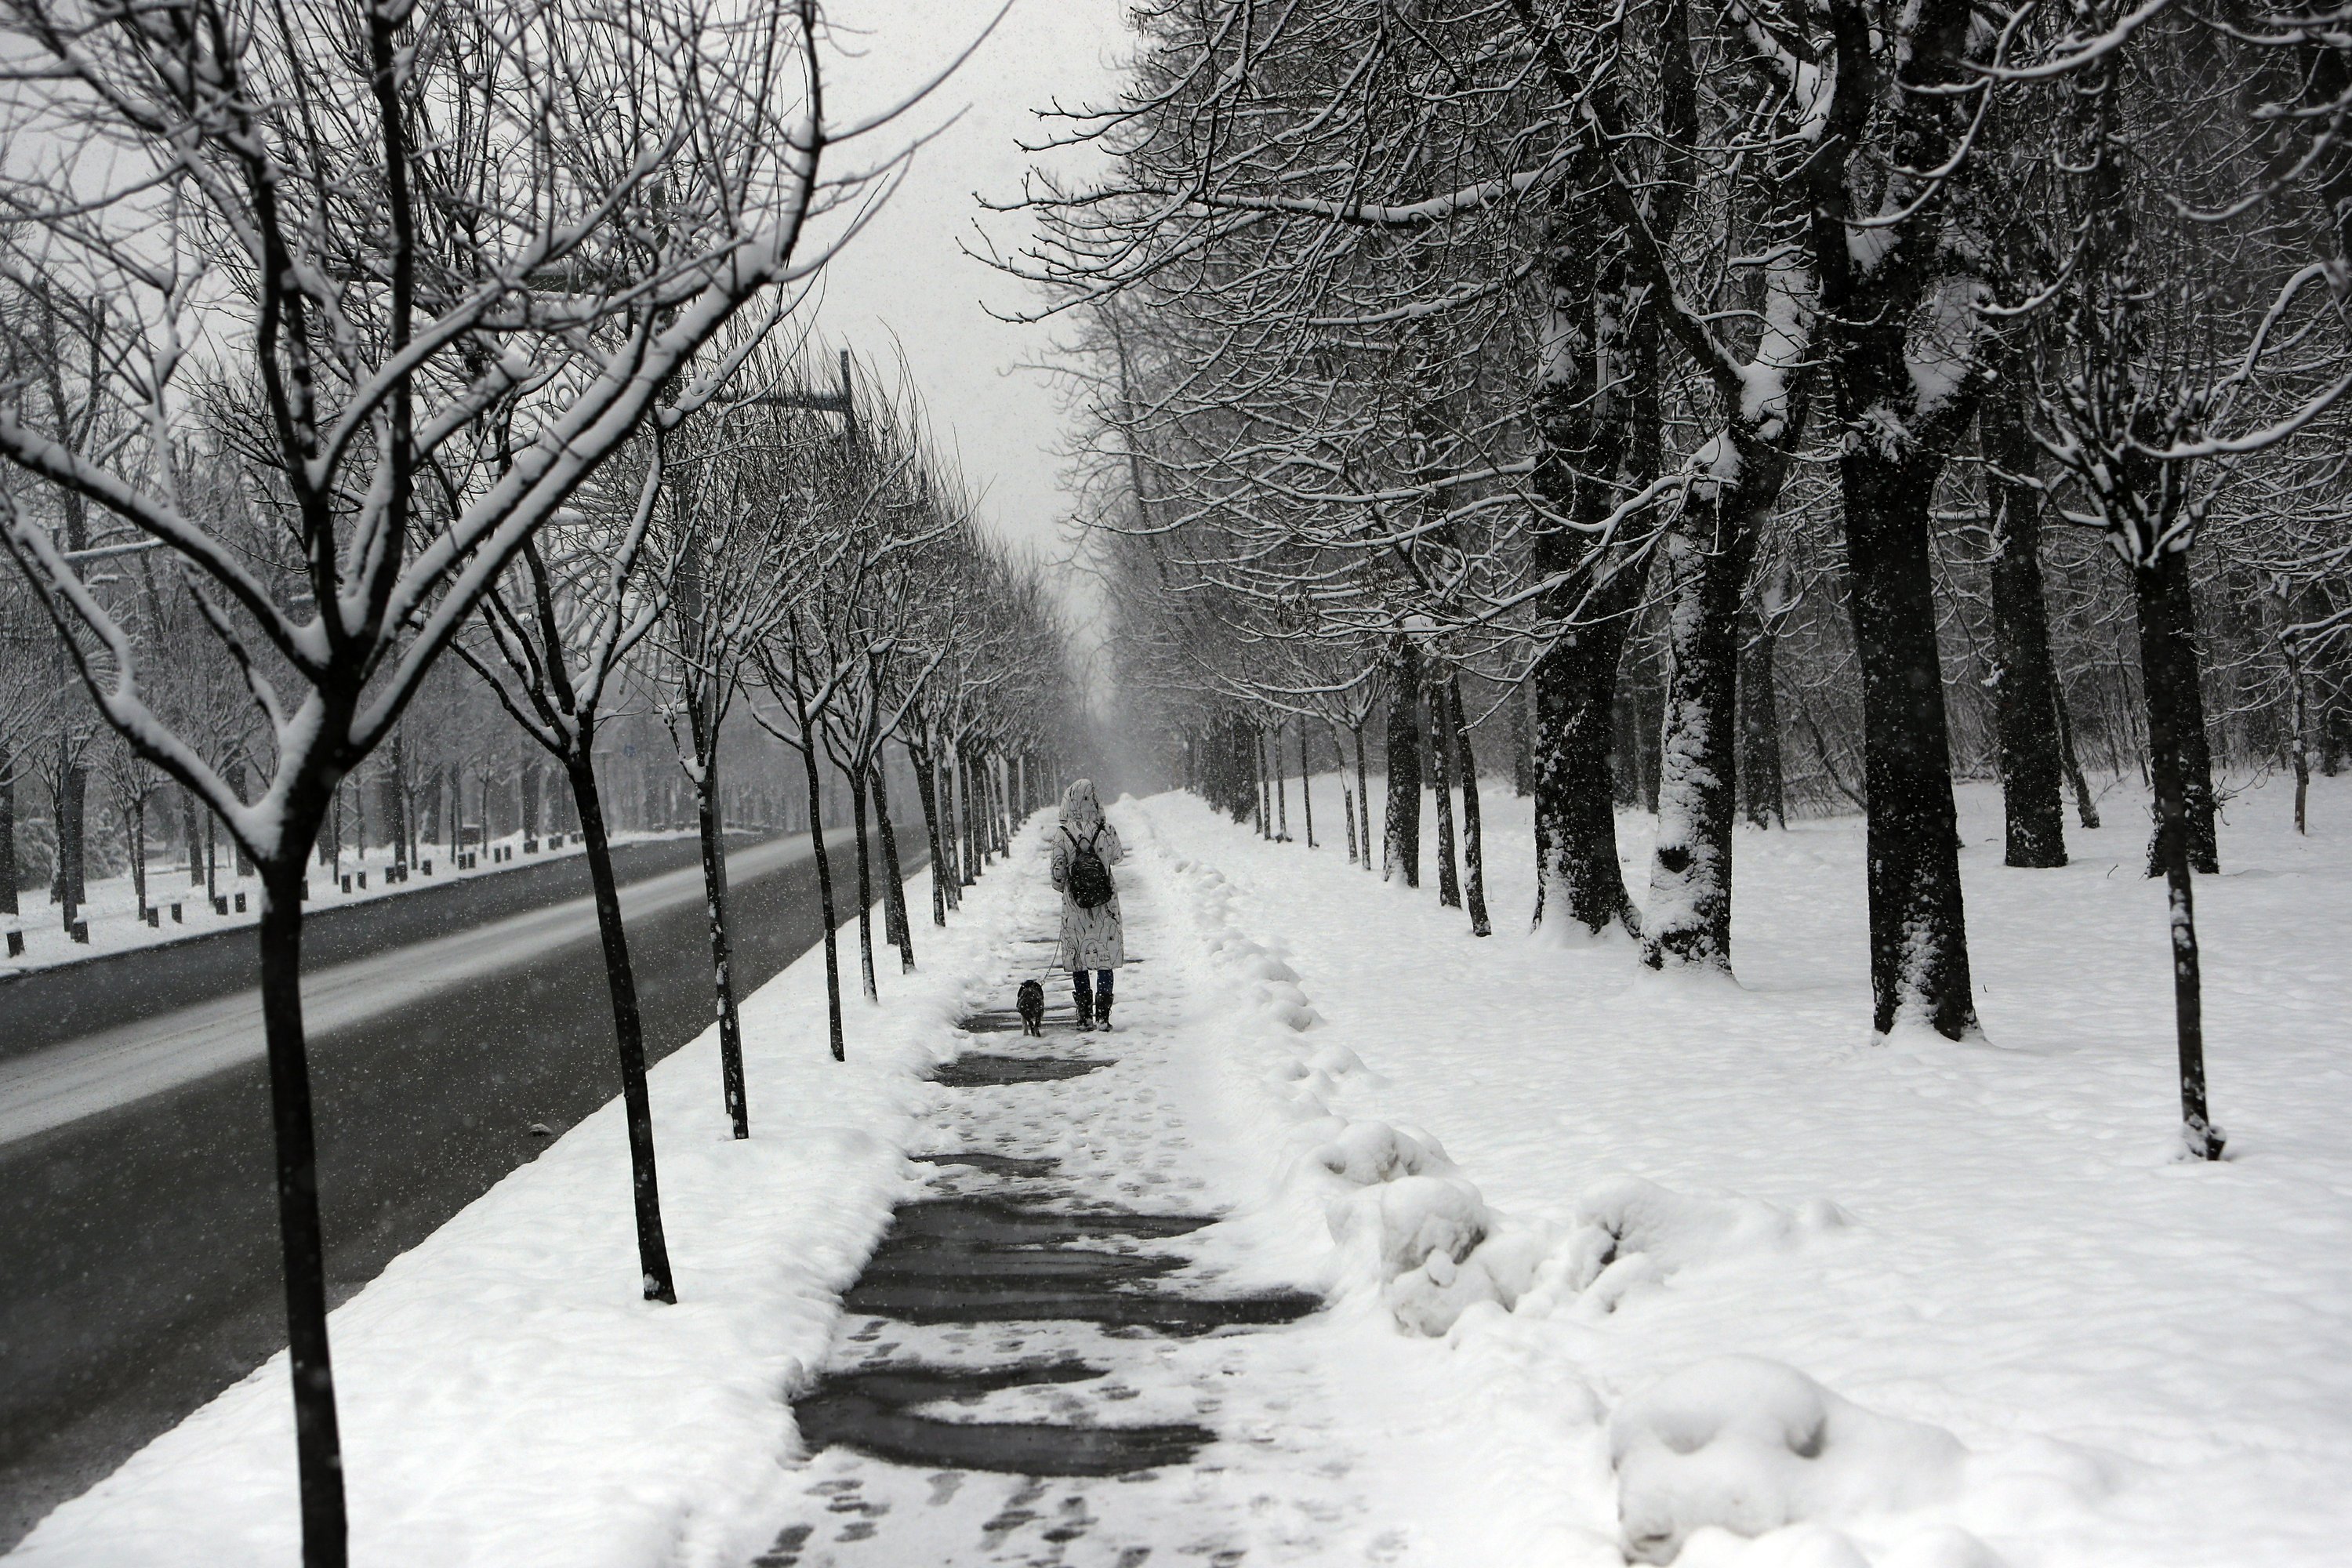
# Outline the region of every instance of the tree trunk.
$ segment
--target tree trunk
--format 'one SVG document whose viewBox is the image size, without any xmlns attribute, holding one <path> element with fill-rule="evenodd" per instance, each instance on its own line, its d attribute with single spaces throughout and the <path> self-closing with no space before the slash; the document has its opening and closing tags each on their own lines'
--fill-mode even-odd
<svg viewBox="0 0 2352 1568">
<path fill-rule="evenodd" d="M 404 868 L 410 861 L 410 826 L 406 795 L 406 774 L 403 738 L 396 727 L 389 740 L 386 784 L 386 817 L 394 864 Z"/>
<path fill-rule="evenodd" d="M 2171 552 L 2154 567 L 2132 571 L 2141 650 L 2157 823 L 2155 852 L 2167 882 L 2184 1147 L 2192 1158 L 2215 1161 L 2221 1153 L 2225 1136 L 2210 1121 L 2201 1035 L 2201 979 L 2193 907 L 2192 845 L 2194 826 L 2190 773 L 2193 731 L 2201 727 L 2201 704 L 2189 700 L 2196 679 L 2191 627 L 2185 620 L 2186 596 L 2174 591 L 2175 582 L 2185 579 L 2182 552 Z"/>
<path fill-rule="evenodd" d="M 1277 718 L 1269 736 L 1277 816 L 1276 837 L 1283 841 L 1288 841 L 1286 789 L 1287 778 L 1282 743 L 1285 722 Z"/>
<path fill-rule="evenodd" d="M 957 749 L 956 783 L 963 848 L 962 879 L 965 886 L 973 885 L 984 869 L 981 862 L 979 831 L 975 806 L 971 797 L 973 765 L 960 745 Z"/>
<path fill-rule="evenodd" d="M 566 771 L 580 820 L 584 854 L 590 871 L 613 1012 L 632 1172 L 635 1217 L 644 1299 L 674 1304 L 677 1299 L 661 1214 L 641 1014 L 601 801 L 592 763 L 584 749 L 566 763 Z"/>
<path fill-rule="evenodd" d="M 343 1568 L 348 1560 L 344 1489 L 337 1407 L 331 1361 L 314 1135 L 300 987 L 302 847 L 296 847 L 266 868 L 258 928 L 260 982 L 270 1086 L 282 1271 L 287 1313 L 305 1568 Z"/>
<path fill-rule="evenodd" d="M 147 863 L 144 822 L 145 801 L 142 797 L 128 803 L 122 813 L 127 851 L 130 858 L 136 907 L 142 921 L 149 905 L 147 888 Z"/>
<path fill-rule="evenodd" d="M 6 745 L 0 745 L 0 915 L 16 916 L 19 914 L 17 862 L 15 828 L 16 788 L 12 752 Z"/>
<path fill-rule="evenodd" d="M 1889 457 L 1867 442 L 1855 442 L 1841 458 L 1855 644 L 1863 678 L 1869 916 L 1875 1031 L 1884 1035 L 1906 1018 L 1927 1024 L 1947 1037 L 1959 1038 L 1976 1028 L 1928 553 L 1929 506 L 1943 457 L 1912 445 Z"/>
<path fill-rule="evenodd" d="M 1534 697 L 1533 685 L 1528 684 L 1514 689 L 1507 705 L 1512 753 L 1512 786 L 1515 796 L 1525 798 L 1534 794 L 1534 759 L 1530 717 Z"/>
<path fill-rule="evenodd" d="M 811 823 L 812 850 L 817 869 L 825 958 L 830 1047 L 834 1060 L 845 1061 L 845 1038 L 837 939 L 838 925 L 837 908 L 823 821 L 822 778 L 815 741 L 810 734 L 806 715 L 801 715 L 802 745 Z"/>
<path fill-rule="evenodd" d="M 528 845 L 541 837 L 544 815 L 542 807 L 540 770 L 535 763 L 525 763 L 519 771 L 518 779 L 520 833 Z M 720 831 L 724 827 L 723 805 L 719 803 L 714 787 L 713 799 Z"/>
<path fill-rule="evenodd" d="M 1347 772 L 1347 755 L 1341 733 L 1336 722 L 1326 720 L 1334 743 L 1335 771 L 1342 787 L 1343 816 L 1345 820 L 1347 849 L 1350 865 L 1358 862 L 1359 852 L 1354 791 L 1349 785 Z"/>
<path fill-rule="evenodd" d="M 1739 790 L 1748 821 L 1759 828 L 1785 826 L 1785 793 L 1774 670 L 1779 626 L 1778 617 L 1759 614 L 1747 618 L 1740 647 L 1738 679 L 1740 720 Z"/>
<path fill-rule="evenodd" d="M 1615 923 L 1638 935 L 1641 920 L 1624 886 L 1615 828 L 1617 789 L 1611 761 L 1617 694 L 1617 671 L 1627 635 L 1627 616 L 1614 613 L 1592 624 L 1569 628 L 1538 658 L 1534 676 L 1538 721 L 1533 754 L 1534 816 L 1540 854 L 1534 921 L 1567 918 L 1597 935 Z"/>
<path fill-rule="evenodd" d="M 191 888 L 203 885 L 205 879 L 204 847 L 200 841 L 202 836 L 196 798 L 193 791 L 183 788 L 180 792 L 184 838 L 188 858 Z"/>
<path fill-rule="evenodd" d="M 2020 356 L 2013 355 L 1977 411 L 1995 548 L 1990 578 L 1994 637 L 1994 689 L 2006 826 L 2006 865 L 2017 868 L 2056 868 L 2067 864 L 2063 822 L 2054 679 L 2039 552 L 2042 493 L 2031 482 L 2040 453 L 2025 424 L 2022 402 L 2028 372 Z"/>
<path fill-rule="evenodd" d="M 1371 849 L 1372 838 L 1370 816 L 1367 760 L 1362 721 L 1359 721 L 1353 728 L 1357 786 L 1356 800 L 1362 868 L 1369 872 L 1372 869 Z"/>
<path fill-rule="evenodd" d="M 1299 752 L 1302 806 L 1307 846 L 1311 850 L 1316 846 L 1312 811 L 1311 786 L 1311 767 L 1309 756 L 1309 726 L 1303 715 L 1298 721 Z"/>
<path fill-rule="evenodd" d="M 687 705 L 698 767 L 693 782 L 706 891 L 716 1016 L 719 1024 L 723 1098 L 736 1140 L 749 1138 L 747 1101 L 739 1013 L 731 978 L 731 945 L 726 922 L 726 880 L 723 843 L 718 801 L 719 779 L 715 729 L 699 700 L 689 700 Z"/>
<path fill-rule="evenodd" d="M 241 879 L 252 876 L 256 868 L 242 840 L 232 838 L 231 843 L 236 875 Z M 236 773 L 240 787 L 240 794 L 250 794 L 246 787 L 248 781 L 248 763 L 241 761 L 236 765 Z"/>
<path fill-rule="evenodd" d="M 58 858 L 55 883 L 57 899 L 61 907 L 64 928 L 71 929 L 85 898 L 85 816 L 87 795 L 87 770 L 77 762 L 62 767 L 56 807 Z"/>
<path fill-rule="evenodd" d="M 2291 731 L 2288 742 L 2289 761 L 2294 780 L 2294 821 L 2297 835 L 2307 835 L 2307 804 L 2310 767 L 2308 680 L 2297 642 L 2291 637 L 2282 640 L 2288 673 Z M 0 875 L 13 874 L 13 858 L 0 852 Z M 0 751 L 0 778 L 6 774 L 6 756 Z M 5 795 L 0 795 L 0 812 L 5 812 Z M 13 912 L 13 900 L 0 907 Z M 0 836 L 5 833 L 5 824 L 0 824 Z M 13 891 L 0 896 L 13 898 Z"/>
<path fill-rule="evenodd" d="M 926 828 L 931 873 L 932 910 L 935 927 L 944 928 L 947 922 L 947 900 L 950 868 L 943 856 L 939 826 L 935 763 L 929 752 L 910 751 L 918 787 L 919 800 Z"/>
<path fill-rule="evenodd" d="M 1422 785 L 1415 707 L 1420 682 L 1420 658 L 1414 647 L 1400 637 L 1388 654 L 1387 776 L 1383 846 L 1383 880 L 1402 879 L 1407 887 L 1420 887 L 1420 814 Z"/>
<path fill-rule="evenodd" d="M 2088 831 L 2100 827 L 2100 818 L 2095 800 L 2079 761 L 2069 707 L 2062 682 L 2053 679 L 2052 685 L 2053 706 L 2062 763 L 2075 800 L 2080 825 Z"/>
<path fill-rule="evenodd" d="M 1484 888 L 1482 815 L 1475 752 L 1461 696 L 1459 674 L 1451 675 L 1442 696 L 1444 740 L 1452 755 L 1461 791 L 1463 849 L 1466 900 L 1474 935 L 1483 937 L 1492 933 Z"/>
<path fill-rule="evenodd" d="M 900 950 L 903 973 L 912 973 L 916 966 L 912 951 L 911 926 L 904 891 L 902 867 L 887 789 L 887 764 L 877 754 L 872 772 L 873 794 L 885 872 L 886 938 Z"/>
<path fill-rule="evenodd" d="M 1445 742 L 1444 682 L 1433 661 L 1424 666 L 1429 734 L 1423 737 L 1433 786 L 1437 842 L 1439 900 L 1442 908 L 1461 908 L 1463 900 L 1457 869 L 1451 749 Z"/>
<path fill-rule="evenodd" d="M 858 922 L 862 990 L 869 1003 L 878 1003 L 878 990 L 874 964 L 872 908 L 874 897 L 867 824 L 866 782 L 856 773 L 847 773 L 856 837 L 857 883 L 859 900 Z"/>
<path fill-rule="evenodd" d="M 2144 602 L 2141 611 L 2141 658 L 2144 700 L 2149 717 L 2151 754 L 2157 685 L 2170 686 L 2165 700 L 2170 703 L 2186 823 L 2186 855 L 2193 872 L 2218 874 L 2217 806 L 2201 695 L 2201 655 L 2197 644 L 2193 602 L 2186 552 L 2166 552 L 2155 572 L 2155 585 L 2168 602 L 2155 624 L 2155 658 L 2151 661 L 2150 626 Z M 2152 835 L 2147 872 L 2151 878 L 2165 874 L 2157 844 Z M 2143 599 L 2148 586 L 2135 574 L 2136 598 Z"/>
<path fill-rule="evenodd" d="M 1666 608 L 1670 676 L 1662 730 L 1658 819 L 1643 937 L 1643 960 L 1654 969 L 1667 963 L 1729 973 L 1736 785 L 1738 605 L 1754 547 L 1755 498 L 1727 489 L 1709 503 L 1695 500 L 1661 546 L 1670 582 Z"/>
<path fill-rule="evenodd" d="M 1271 839 L 1273 836 L 1271 795 L 1265 755 L 1265 736 L 1262 728 L 1253 725 L 1249 729 L 1251 752 L 1256 794 L 1257 826 L 1262 839 Z"/>
</svg>

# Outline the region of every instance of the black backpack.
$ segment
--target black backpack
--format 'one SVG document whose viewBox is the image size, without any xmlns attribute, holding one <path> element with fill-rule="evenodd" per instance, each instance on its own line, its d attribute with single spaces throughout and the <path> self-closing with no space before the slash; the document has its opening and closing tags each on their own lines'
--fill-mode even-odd
<svg viewBox="0 0 2352 1568">
<path fill-rule="evenodd" d="M 1087 841 L 1081 843 L 1065 827 L 1065 835 L 1071 842 L 1073 850 L 1066 879 L 1066 886 L 1072 900 L 1079 908 L 1091 910 L 1106 906 L 1114 898 L 1115 889 L 1109 870 L 1095 847 L 1102 828 L 1099 825 Z"/>
</svg>

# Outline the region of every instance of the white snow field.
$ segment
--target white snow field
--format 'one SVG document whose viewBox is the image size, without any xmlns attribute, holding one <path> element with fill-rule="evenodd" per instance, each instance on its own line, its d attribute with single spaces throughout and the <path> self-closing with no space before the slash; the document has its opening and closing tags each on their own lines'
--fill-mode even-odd
<svg viewBox="0 0 2352 1568">
<path fill-rule="evenodd" d="M 2213 1099 L 2232 1157 L 2215 1167 L 2174 1163 L 2176 1101 L 2160 892 L 2137 874 L 2145 811 L 2119 795 L 2063 871 L 2002 869 L 1993 792 L 1965 792 L 1963 860 L 1985 1037 L 1870 1039 L 1858 821 L 1740 833 L 1735 982 L 1649 973 L 1628 943 L 1525 931 L 1531 866 L 1526 802 L 1486 797 L 1495 935 L 1347 863 L 1330 777 L 1316 784 L 1323 849 L 1265 842 L 1186 795 L 1118 804 L 1134 939 L 1114 1035 L 1080 1038 L 1119 1066 L 1049 1087 L 954 1091 L 922 1076 L 973 1040 L 955 1020 L 1008 1001 L 1048 914 L 1033 826 L 943 933 L 918 920 L 918 976 L 885 970 L 879 1011 L 851 996 L 849 1063 L 825 1058 L 821 953 L 797 963 L 745 1005 L 752 1140 L 728 1139 L 708 1035 L 654 1071 L 677 1308 L 637 1301 L 618 1108 L 587 1119 L 340 1309 L 333 1320 L 356 1563 L 618 1567 L 998 1563 L 1151 1563 L 1682 1564 L 1688 1568 L 2293 1568 L 2345 1563 L 2352 1531 L 2352 787 L 2322 780 L 2308 840 L 2288 832 L 2278 788 L 2231 802 L 2221 877 L 2200 879 Z M 842 1350 L 839 1302 L 897 1201 L 925 1193 L 940 1168 L 908 1162 L 1018 1124 L 1087 1180 L 1226 1215 L 1198 1244 L 1219 1289 L 1305 1285 L 1327 1305 L 1291 1325 L 1127 1345 L 1102 1420 L 1198 1420 L 1218 1435 L 1190 1464 L 1073 1487 L 900 1471 L 840 1450 L 803 1453 L 788 1405 Z M 36 1529 L 11 1566 L 296 1563 L 292 1447 L 282 1359 L 265 1367 Z M 1055 1395 L 1027 1389 L 982 1400 L 973 1418 L 1001 1419 Z M 1621 819 L 1631 881 L 1646 886 L 1644 818 Z M 992 1499 L 985 1541 L 933 1526 L 965 1518 Z"/>
</svg>

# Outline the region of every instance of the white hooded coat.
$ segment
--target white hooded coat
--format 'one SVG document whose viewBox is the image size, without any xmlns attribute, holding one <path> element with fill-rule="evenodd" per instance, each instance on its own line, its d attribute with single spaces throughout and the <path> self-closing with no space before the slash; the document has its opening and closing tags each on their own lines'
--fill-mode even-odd
<svg viewBox="0 0 2352 1568">
<path fill-rule="evenodd" d="M 1069 869 L 1077 847 L 1090 842 L 1107 868 L 1118 865 L 1125 856 L 1118 831 L 1106 819 L 1091 781 L 1078 778 L 1068 786 L 1063 801 L 1061 820 L 1052 831 L 1052 883 L 1063 894 L 1058 966 L 1065 970 L 1115 970 L 1124 963 L 1123 923 L 1114 875 L 1114 895 L 1106 905 L 1091 910 L 1079 907 L 1068 889 Z"/>
</svg>

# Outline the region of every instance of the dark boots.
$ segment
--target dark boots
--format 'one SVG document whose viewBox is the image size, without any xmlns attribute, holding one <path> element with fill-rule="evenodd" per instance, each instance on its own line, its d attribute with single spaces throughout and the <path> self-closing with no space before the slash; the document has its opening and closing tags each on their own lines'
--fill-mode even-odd
<svg viewBox="0 0 2352 1568">
<path fill-rule="evenodd" d="M 1109 1029 L 1112 1000 L 1112 971 L 1106 970 L 1091 973 L 1082 969 L 1073 972 L 1073 984 L 1078 1029 L 1083 1030 Z"/>
</svg>

